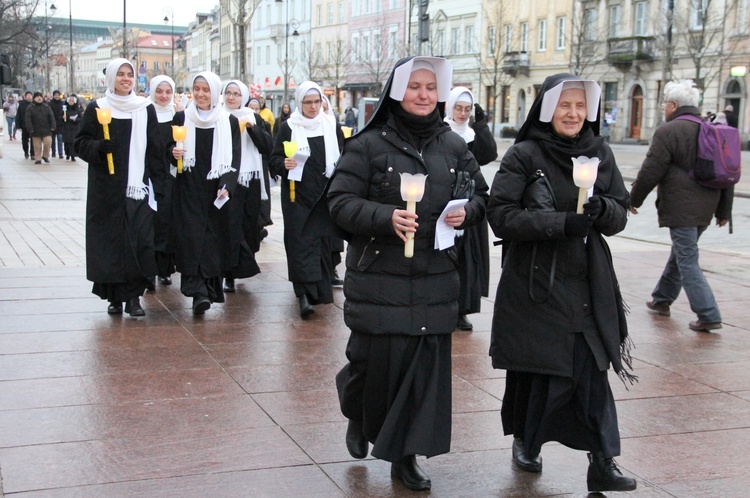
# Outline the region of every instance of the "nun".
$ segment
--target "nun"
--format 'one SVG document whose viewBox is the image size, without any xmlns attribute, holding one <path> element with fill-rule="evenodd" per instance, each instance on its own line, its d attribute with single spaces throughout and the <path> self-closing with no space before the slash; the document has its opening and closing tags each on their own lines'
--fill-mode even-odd
<svg viewBox="0 0 750 498">
<path fill-rule="evenodd" d="M 224 274 L 224 292 L 235 293 L 235 279 L 251 277 L 261 272 L 254 256 L 260 246 L 260 238 L 259 215 L 262 199 L 269 199 L 263 178 L 262 154 L 268 154 L 272 149 L 272 139 L 263 126 L 258 126 L 259 116 L 251 109 L 246 106 L 250 98 L 249 88 L 239 80 L 231 80 L 224 88 L 224 106 L 228 113 L 237 118 L 240 124 L 241 136 L 241 156 L 238 182 L 233 201 L 229 207 L 232 218 L 232 237 L 231 258 L 228 269 Z"/>
<path fill-rule="evenodd" d="M 204 71 L 196 75 L 192 83 L 193 100 L 182 115 L 175 115 L 174 124 L 186 126 L 187 133 L 183 148 L 178 148 L 173 140 L 169 143 L 168 152 L 174 166 L 182 159 L 183 171 L 177 173 L 174 190 L 173 215 L 177 269 L 181 274 L 181 292 L 192 299 L 192 310 L 194 315 L 202 315 L 215 303 L 223 303 L 222 273 L 229 268 L 231 260 L 231 207 L 224 205 L 231 202 L 236 186 L 241 162 L 241 145 L 239 124 L 237 118 L 228 113 L 219 102 L 221 91 L 221 82 L 218 76 L 212 72 Z"/>
<path fill-rule="evenodd" d="M 440 250 L 435 247 L 438 220 L 452 198 L 453 188 L 459 175 L 468 175 L 476 186 L 464 205 L 448 212 L 445 221 L 448 229 L 465 229 L 484 220 L 488 187 L 465 141 L 444 124 L 442 112 L 451 87 L 452 66 L 447 59 L 432 57 L 415 57 L 400 60 L 390 75 L 370 122 L 356 135 L 349 138 L 327 194 L 331 220 L 348 235 L 349 243 L 346 259 L 344 319 L 351 331 L 345 354 L 348 362 L 336 376 L 341 412 L 348 420 L 345 443 L 353 458 L 365 458 L 372 442 L 372 456 L 390 462 L 390 475 L 411 490 L 431 489 L 431 480 L 416 460 L 417 455 L 432 457 L 449 452 L 451 440 L 451 333 L 455 330 L 460 283 L 454 255 L 448 247 Z M 424 194 L 414 213 L 408 211 L 401 194 L 402 175 L 426 175 Z M 407 234 L 414 236 L 413 258 L 405 256 Z"/>
<path fill-rule="evenodd" d="M 303 234 L 303 227 L 315 203 L 323 192 L 327 182 L 333 173 L 343 145 L 344 137 L 337 123 L 323 112 L 322 104 L 324 96 L 320 87 L 315 82 L 307 81 L 298 86 L 296 92 L 296 109 L 287 120 L 280 125 L 269 162 L 271 173 L 281 178 L 281 199 L 284 224 L 284 244 L 287 257 L 288 275 L 298 300 L 301 318 L 306 318 L 314 313 L 313 305 L 333 302 L 331 244 L 331 237 Z M 284 142 L 294 142 L 297 151 L 288 158 L 285 152 Z"/>
<path fill-rule="evenodd" d="M 147 138 L 156 133 L 157 118 L 154 107 L 148 99 L 137 96 L 134 90 L 135 74 L 133 65 L 127 59 L 115 59 L 108 64 L 105 73 L 107 87 L 104 97 L 91 102 L 84 113 L 75 143 L 75 154 L 88 163 L 88 176 L 86 218 L 86 245 L 87 279 L 93 282 L 92 293 L 109 302 L 108 313 L 114 315 L 122 314 L 125 302 L 125 311 L 135 318 L 146 315 L 138 299 L 152 283 L 156 272 L 154 249 L 154 210 L 156 204 L 154 188 L 158 188 L 163 174 L 158 150 Z M 111 110 L 110 139 L 104 139 L 103 128 L 97 117 L 97 109 Z M 113 158 L 113 173 L 108 166 L 108 153 Z"/>
<path fill-rule="evenodd" d="M 495 234 L 505 242 L 507 250 L 495 300 L 490 351 L 493 368 L 507 370 L 501 416 L 505 435 L 513 435 L 512 455 L 515 466 L 527 472 L 542 472 L 541 448 L 545 442 L 556 441 L 572 449 L 588 452 L 587 484 L 590 492 L 635 490 L 637 484 L 634 478 L 623 475 L 613 460 L 621 451 L 616 409 L 606 370 L 611 366 L 624 382 L 636 379 L 627 369 L 631 367 L 630 344 L 623 302 L 605 236 L 616 235 L 626 227 L 629 195 L 610 147 L 600 135 L 600 86 L 594 81 L 563 73 L 546 78 L 512 147 L 506 152 L 492 185 L 487 212 L 488 221 Z M 596 182 L 587 194 L 582 214 L 577 212 L 579 189 L 573 179 L 573 159 L 583 156 L 599 159 Z"/>
<path fill-rule="evenodd" d="M 459 299 L 459 312 L 456 325 L 459 330 L 469 331 L 473 329 L 473 325 L 468 319 L 466 315 L 481 312 L 481 298 L 489 296 L 489 270 L 490 264 L 488 226 L 485 220 L 477 225 L 461 232 L 456 242 L 461 288 Z M 497 159 L 497 144 L 488 126 L 484 111 L 474 100 L 473 94 L 468 88 L 459 86 L 452 89 L 445 106 L 445 120 L 454 132 L 461 136 L 467 144 L 469 150 L 474 156 L 481 167 Z M 470 119 L 475 108 L 474 121 Z"/>
</svg>

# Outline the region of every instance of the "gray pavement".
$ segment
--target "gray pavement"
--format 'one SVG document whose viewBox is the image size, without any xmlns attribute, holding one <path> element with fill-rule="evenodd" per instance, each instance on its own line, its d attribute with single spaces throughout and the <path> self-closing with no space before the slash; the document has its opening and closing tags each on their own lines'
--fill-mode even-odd
<svg viewBox="0 0 750 498">
<path fill-rule="evenodd" d="M 415 495 L 390 478 L 387 463 L 373 459 L 353 460 L 344 447 L 345 420 L 338 409 L 333 377 L 344 363 L 348 330 L 342 319 L 343 293 L 335 289 L 335 304 L 318 306 L 312 318 L 302 321 L 286 273 L 282 218 L 275 202 L 273 224 L 258 256 L 262 274 L 238 281 L 237 292 L 199 318 L 190 313 L 190 301 L 179 293 L 179 281 L 147 293 L 142 300 L 148 315 L 141 319 L 106 315 L 106 303 L 93 296 L 85 279 L 84 224 L 86 165 L 53 159 L 49 166 L 23 159 L 19 142 L 5 143 L 6 158 L 0 160 L 0 497 L 150 497 L 321 496 L 382 497 Z M 638 479 L 638 490 L 627 495 L 649 497 L 745 497 L 750 486 L 746 463 L 750 456 L 750 269 L 748 199 L 739 198 L 735 206 L 735 235 L 713 226 L 701 240 L 701 262 L 723 312 L 724 328 L 716 333 L 694 333 L 686 325 L 694 317 L 683 294 L 672 306 L 672 317 L 654 316 L 643 306 L 670 252 L 666 230 L 658 229 L 651 198 L 622 234 L 609 239 L 623 295 L 631 310 L 628 319 L 639 383 L 627 389 L 614 376 L 610 377 L 619 415 L 623 450 L 618 462 L 622 471 Z M 543 446 L 544 472 L 531 475 L 511 466 L 511 438 L 501 435 L 500 411 L 505 372 L 491 369 L 488 352 L 494 295 L 500 273 L 500 249 L 491 248 L 491 293 L 479 314 L 470 315 L 475 331 L 453 334 L 453 432 L 451 453 L 419 462 L 432 478 L 431 496 L 586 496 L 586 456 L 555 443 Z M 612 146 L 626 177 L 635 172 L 646 150 L 645 146 Z M 497 164 L 483 168 L 490 180 Z M 748 192 L 746 178 L 738 190 Z"/>
</svg>

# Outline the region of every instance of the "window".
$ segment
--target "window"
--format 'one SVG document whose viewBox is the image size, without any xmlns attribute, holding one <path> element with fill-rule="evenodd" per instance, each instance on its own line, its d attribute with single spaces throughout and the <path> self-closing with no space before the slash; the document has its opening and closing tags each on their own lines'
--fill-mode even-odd
<svg viewBox="0 0 750 498">
<path fill-rule="evenodd" d="M 584 41 L 592 41 L 596 38 L 597 18 L 597 9 L 588 9 L 585 11 L 584 28 Z"/>
<path fill-rule="evenodd" d="M 398 0 L 390 0 L 390 9 L 394 9 L 398 8 Z"/>
<path fill-rule="evenodd" d="M 488 50 L 490 55 L 494 56 L 496 52 L 496 35 L 497 37 L 496 29 L 495 25 L 488 28 Z"/>
<path fill-rule="evenodd" d="M 512 51 L 512 35 L 513 37 L 512 25 L 506 24 L 504 26 L 503 47 L 504 53 L 508 53 Z"/>
<path fill-rule="evenodd" d="M 339 0 L 338 5 L 338 23 L 343 23 L 344 21 L 344 17 L 345 13 L 344 8 L 344 2 Z"/>
<path fill-rule="evenodd" d="M 470 54 L 474 54 L 474 26 L 466 26 L 465 29 L 465 41 L 466 49 L 465 53 Z"/>
<path fill-rule="evenodd" d="M 690 29 L 702 29 L 705 21 L 706 20 L 707 10 L 709 0 L 690 0 L 690 7 L 691 11 L 690 14 Z"/>
<path fill-rule="evenodd" d="M 322 5 L 317 5 L 316 8 L 316 20 L 317 26 L 322 26 Z"/>
<path fill-rule="evenodd" d="M 521 23 L 521 48 L 520 46 L 521 52 L 527 53 L 528 51 L 529 33 L 529 29 L 528 22 Z"/>
<path fill-rule="evenodd" d="M 334 51 L 333 46 L 334 48 L 333 42 L 328 41 L 330 42 L 327 42 L 327 64 L 332 64 L 334 60 Z"/>
<path fill-rule="evenodd" d="M 379 31 L 375 31 L 372 35 L 373 43 L 373 55 L 375 59 L 379 58 L 382 51 L 381 40 L 381 36 Z"/>
<path fill-rule="evenodd" d="M 322 62 L 321 58 L 322 54 L 322 47 L 320 42 L 316 42 L 314 52 L 312 59 L 313 64 L 317 65 L 321 63 Z"/>
<path fill-rule="evenodd" d="M 646 36 L 646 31 L 648 8 L 648 2 L 639 2 L 635 4 L 634 34 L 634 35 L 639 36 Z"/>
<path fill-rule="evenodd" d="M 737 33 L 745 34 L 748 30 L 748 21 L 747 17 L 748 13 L 748 0 L 738 0 L 735 27 Z"/>
<path fill-rule="evenodd" d="M 558 17 L 557 20 L 557 30 L 556 43 L 555 45 L 557 50 L 564 50 L 566 43 L 566 17 Z"/>
<path fill-rule="evenodd" d="M 266 64 L 270 64 L 270 45 L 267 45 L 266 48 L 266 55 L 265 60 Z"/>
<path fill-rule="evenodd" d="M 328 25 L 332 25 L 334 22 L 334 8 L 333 3 L 328 3 L 327 6 L 327 18 L 328 16 L 327 23 Z"/>
<path fill-rule="evenodd" d="M 352 39 L 351 58 L 352 62 L 359 62 L 359 39 L 358 35 L 356 35 L 352 37 Z"/>
<path fill-rule="evenodd" d="M 370 39 L 369 35 L 363 35 L 362 37 L 361 46 L 362 58 L 365 62 L 370 60 Z"/>
<path fill-rule="evenodd" d="M 445 37 L 445 29 L 441 29 L 437 31 L 437 55 L 442 56 L 446 54 Z"/>
<path fill-rule="evenodd" d="M 605 116 L 608 114 L 612 120 L 616 119 L 616 115 L 612 113 L 617 107 L 617 90 L 618 86 L 617 82 L 606 82 L 604 85 L 604 90 L 603 101 Z"/>
<path fill-rule="evenodd" d="M 295 46 L 293 42 L 290 42 L 288 46 L 289 46 L 289 50 L 288 55 L 291 60 L 294 60 L 295 58 Z"/>
<path fill-rule="evenodd" d="M 609 12 L 609 38 L 617 38 L 620 34 L 621 14 L 622 10 L 620 5 L 610 7 Z"/>
<path fill-rule="evenodd" d="M 390 59 L 396 59 L 398 54 L 397 41 L 398 31 L 398 27 L 393 27 L 389 29 L 388 54 Z"/>
<path fill-rule="evenodd" d="M 547 39 L 547 19 L 541 19 L 538 24 L 538 45 L 537 49 L 540 53 L 546 51 Z"/>
<path fill-rule="evenodd" d="M 154 61 L 153 64 L 153 70 L 155 71 L 159 71 L 159 63 L 158 61 Z"/>
<path fill-rule="evenodd" d="M 460 33 L 459 28 L 452 28 L 451 33 L 451 54 L 458 54 L 460 49 Z"/>
</svg>

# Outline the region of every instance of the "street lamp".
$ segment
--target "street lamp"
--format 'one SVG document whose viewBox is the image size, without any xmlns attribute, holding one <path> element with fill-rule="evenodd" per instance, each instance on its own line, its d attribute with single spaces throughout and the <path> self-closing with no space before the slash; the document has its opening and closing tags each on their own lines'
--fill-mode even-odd
<svg viewBox="0 0 750 498">
<path fill-rule="evenodd" d="M 51 27 L 49 24 L 49 15 L 54 15 L 57 9 L 54 4 L 49 5 L 49 8 L 46 0 L 45 1 L 45 73 L 46 87 L 47 91 L 51 91 L 50 73 L 49 56 L 49 34 Z"/>
<path fill-rule="evenodd" d="M 297 29 L 299 26 L 299 22 L 294 19 L 289 20 L 289 0 L 287 0 L 286 7 L 285 37 L 285 47 L 284 70 L 284 77 L 283 86 L 284 84 L 283 100 L 282 104 L 288 102 L 289 65 L 288 47 L 289 43 L 289 34 L 290 26 L 293 30 L 292 36 L 299 36 Z M 277 4 L 283 2 L 283 0 L 275 0 Z"/>
<path fill-rule="evenodd" d="M 165 24 L 169 24 L 171 20 L 171 37 L 170 41 L 171 47 L 171 59 L 170 76 L 174 79 L 174 67 L 175 63 L 174 52 L 175 47 L 174 34 L 174 15 L 172 9 L 169 7 L 165 7 L 165 16 L 163 20 Z"/>
<path fill-rule="evenodd" d="M 69 87 L 68 89 L 69 93 L 75 93 L 75 70 L 74 61 L 73 38 L 72 9 L 72 0 L 69 0 L 69 33 L 70 63 L 70 70 Z"/>
</svg>

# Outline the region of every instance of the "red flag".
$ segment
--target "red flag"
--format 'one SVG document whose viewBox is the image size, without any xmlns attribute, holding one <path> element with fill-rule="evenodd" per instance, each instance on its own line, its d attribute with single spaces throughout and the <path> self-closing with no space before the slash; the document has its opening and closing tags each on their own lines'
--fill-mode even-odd
<svg viewBox="0 0 750 498">
<path fill-rule="evenodd" d="M 279 87 L 281 84 L 282 80 L 283 79 L 279 76 L 278 75 L 275 81 L 275 86 Z"/>
</svg>

